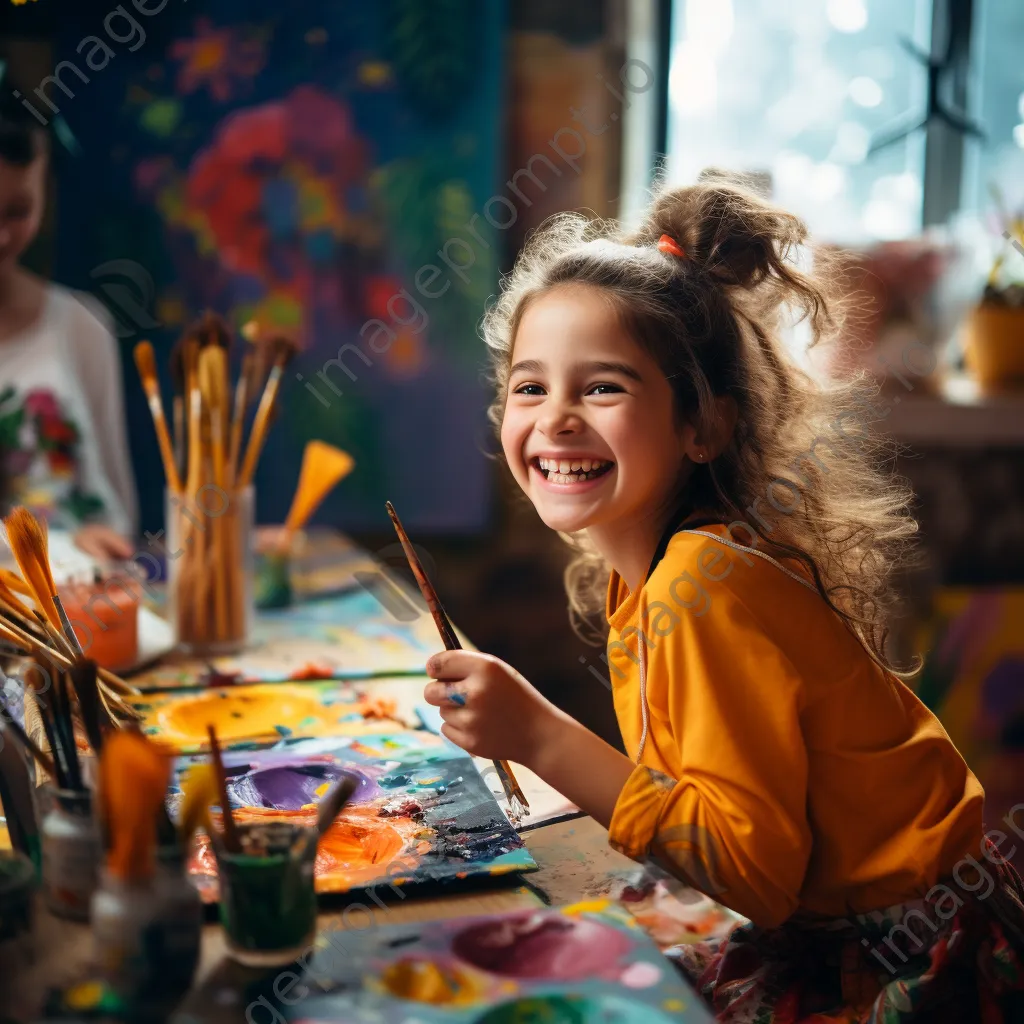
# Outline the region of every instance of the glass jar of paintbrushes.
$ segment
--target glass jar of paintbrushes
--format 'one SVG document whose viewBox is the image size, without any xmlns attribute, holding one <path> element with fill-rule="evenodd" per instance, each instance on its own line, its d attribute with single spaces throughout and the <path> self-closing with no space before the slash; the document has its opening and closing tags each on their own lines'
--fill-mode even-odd
<svg viewBox="0 0 1024 1024">
<path fill-rule="evenodd" d="M 250 631 L 254 605 L 253 587 L 254 495 L 252 486 L 237 492 L 210 486 L 199 489 L 196 500 L 190 501 L 183 496 L 169 492 L 166 499 L 167 563 L 167 613 L 180 650 L 194 655 L 223 655 L 236 652 L 244 646 Z"/>
<path fill-rule="evenodd" d="M 285 338 L 269 341 L 261 347 L 271 363 L 247 441 L 243 437 L 247 409 L 260 389 L 260 372 L 255 350 L 246 354 L 239 377 L 232 386 L 230 366 L 231 333 L 222 319 L 209 313 L 188 329 L 171 354 L 171 372 L 176 392 L 172 413 L 173 439 L 165 417 L 153 345 L 144 341 L 134 348 L 135 361 L 148 398 L 167 481 L 166 519 L 169 614 L 181 649 L 196 656 L 232 653 L 244 646 L 253 616 L 253 479 L 269 428 L 284 368 L 295 349 Z"/>
</svg>

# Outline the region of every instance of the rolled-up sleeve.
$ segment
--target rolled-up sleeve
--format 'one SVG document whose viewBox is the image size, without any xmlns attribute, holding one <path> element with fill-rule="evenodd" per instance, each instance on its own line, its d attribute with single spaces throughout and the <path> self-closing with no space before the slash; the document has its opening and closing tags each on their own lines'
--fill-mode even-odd
<svg viewBox="0 0 1024 1024">
<path fill-rule="evenodd" d="M 664 702 L 671 737 L 658 736 L 660 748 L 670 742 L 680 753 L 678 779 L 643 764 L 637 766 L 620 793 L 610 826 L 610 841 L 617 850 L 636 860 L 653 858 L 674 875 L 765 928 L 779 925 L 795 911 L 811 851 L 811 834 L 806 813 L 808 757 L 800 722 L 802 688 L 793 667 L 760 627 L 755 615 L 728 588 L 716 588 L 710 615 L 683 618 L 670 634 L 654 641 L 648 653 L 647 688 L 651 700 Z M 665 729 L 664 716 L 656 715 L 657 729 Z"/>
</svg>

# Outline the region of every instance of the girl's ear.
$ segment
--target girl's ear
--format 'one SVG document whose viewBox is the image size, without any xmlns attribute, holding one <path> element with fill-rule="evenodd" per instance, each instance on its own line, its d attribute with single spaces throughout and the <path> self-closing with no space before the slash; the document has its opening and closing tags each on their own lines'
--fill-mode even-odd
<svg viewBox="0 0 1024 1024">
<path fill-rule="evenodd" d="M 705 431 L 691 427 L 684 432 L 684 452 L 690 460 L 699 464 L 707 463 L 718 457 L 727 446 L 736 428 L 739 412 L 737 403 L 731 395 L 723 395 L 714 397 L 714 420 L 709 430 Z"/>
</svg>

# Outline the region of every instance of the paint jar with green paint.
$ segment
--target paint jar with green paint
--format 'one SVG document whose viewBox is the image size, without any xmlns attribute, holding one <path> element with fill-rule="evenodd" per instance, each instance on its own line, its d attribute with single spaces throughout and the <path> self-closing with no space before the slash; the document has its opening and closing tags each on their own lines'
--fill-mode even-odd
<svg viewBox="0 0 1024 1024">
<path fill-rule="evenodd" d="M 242 841 L 242 853 L 217 852 L 221 919 L 225 932 L 228 956 L 246 966 L 269 967 L 291 963 L 312 945 L 316 934 L 317 902 L 314 884 L 314 865 L 318 835 L 314 828 L 276 822 L 271 825 L 259 823 L 238 826 Z"/>
</svg>

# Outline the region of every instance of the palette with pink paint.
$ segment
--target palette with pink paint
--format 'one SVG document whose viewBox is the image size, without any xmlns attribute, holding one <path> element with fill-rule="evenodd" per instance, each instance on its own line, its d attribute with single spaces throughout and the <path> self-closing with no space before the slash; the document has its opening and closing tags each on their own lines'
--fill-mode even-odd
<svg viewBox="0 0 1024 1024">
<path fill-rule="evenodd" d="M 563 907 L 493 916 L 443 920 L 402 927 L 383 927 L 361 934 L 354 944 L 349 933 L 321 935 L 302 982 L 310 994 L 282 1013 L 291 1024 L 333 1024 L 344 1021 L 359 1024 L 434 1024 L 443 1020 L 476 1024 L 521 1024 L 530 1020 L 558 1024 L 710 1024 L 714 1020 L 696 994 L 624 909 L 609 901 L 595 901 Z"/>
</svg>

